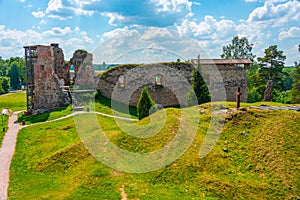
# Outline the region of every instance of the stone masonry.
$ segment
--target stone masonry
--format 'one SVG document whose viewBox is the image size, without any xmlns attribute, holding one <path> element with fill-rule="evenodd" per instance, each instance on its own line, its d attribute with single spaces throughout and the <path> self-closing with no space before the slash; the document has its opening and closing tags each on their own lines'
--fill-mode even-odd
<svg viewBox="0 0 300 200">
<path fill-rule="evenodd" d="M 52 44 L 49 46 L 38 45 L 34 46 L 25 46 L 25 53 L 27 76 L 27 108 L 29 112 L 36 113 L 40 113 L 62 107 L 68 106 L 71 102 L 71 97 L 70 90 L 67 90 L 70 84 L 70 68 L 71 64 L 75 64 L 75 74 L 79 77 L 77 82 L 91 83 L 95 84 L 95 77 L 92 65 L 92 55 L 85 51 L 81 50 L 76 51 L 69 64 L 65 64 L 64 55 L 62 49 L 56 44 Z"/>
<path fill-rule="evenodd" d="M 143 65 L 123 65 L 111 69 L 107 71 L 102 75 L 98 84 L 98 89 L 101 93 L 104 96 L 129 105 L 137 105 L 140 94 L 143 87 L 146 86 L 151 96 L 156 103 L 163 106 L 186 105 L 185 97 L 187 92 L 189 91 L 192 78 L 192 71 L 197 65 L 197 58 L 190 63 L 163 63 Z M 215 95 L 214 101 L 230 101 L 234 102 L 236 98 L 237 87 L 240 87 L 242 95 L 241 98 L 242 103 L 247 101 L 247 89 L 246 68 L 252 62 L 248 60 L 233 60 L 217 59 L 213 60 L 201 59 L 201 72 L 209 86 L 210 93 Z M 155 81 L 157 75 L 161 75 L 161 85 L 157 85 L 156 80 Z M 120 76 L 125 83 L 120 85 Z M 224 95 L 217 95 L 223 91 Z"/>
<path fill-rule="evenodd" d="M 103 74 L 100 79 L 98 85 L 98 89 L 104 97 L 110 98 L 122 103 L 136 106 L 143 87 L 147 87 L 148 90 L 155 103 L 163 106 L 186 105 L 185 94 L 190 89 L 191 77 L 193 66 L 189 63 L 156 63 L 158 64 L 138 65 L 123 65 L 110 69 Z M 124 81 L 124 85 L 120 83 L 120 75 Z M 159 76 L 161 83 L 156 82 Z"/>
<path fill-rule="evenodd" d="M 55 45 L 47 46 L 37 45 L 39 46 L 24 47 L 26 48 L 35 48 L 34 54 L 29 57 L 26 54 L 26 59 L 27 67 L 33 67 L 33 77 L 29 77 L 34 79 L 33 84 L 33 94 L 26 94 L 28 95 L 32 95 L 32 100 L 33 108 L 32 112 L 44 112 L 50 109 L 53 109 L 65 106 L 70 103 L 70 99 L 67 93 L 63 92 L 60 86 L 64 86 L 65 84 L 62 74 L 64 74 L 64 56 L 62 51 L 59 47 Z"/>
</svg>

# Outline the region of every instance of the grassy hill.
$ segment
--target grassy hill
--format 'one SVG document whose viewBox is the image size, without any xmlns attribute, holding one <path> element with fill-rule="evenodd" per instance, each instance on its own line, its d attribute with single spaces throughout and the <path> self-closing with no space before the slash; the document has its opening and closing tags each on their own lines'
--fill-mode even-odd
<svg viewBox="0 0 300 200">
<path fill-rule="evenodd" d="M 300 148 L 299 143 L 300 113 L 289 111 L 252 111 L 237 113 L 227 117 L 225 125 L 220 137 L 213 149 L 205 158 L 199 159 L 199 150 L 205 136 L 210 118 L 210 105 L 204 105 L 200 107 L 189 108 L 201 111 L 199 127 L 192 145 L 179 159 L 162 169 L 152 172 L 140 174 L 135 174 L 120 172 L 110 168 L 98 161 L 89 153 L 80 140 L 76 131 L 73 117 L 62 121 L 34 126 L 23 129 L 19 133 L 15 155 L 12 162 L 9 190 L 9 199 L 120 199 L 126 195 L 129 199 L 263 199 L 293 199 L 300 195 Z M 167 119 L 165 124 L 156 136 L 148 138 L 137 138 L 126 134 L 118 127 L 113 119 L 101 116 L 96 116 L 99 123 L 109 139 L 116 145 L 126 150 L 134 152 L 151 152 L 159 149 L 166 145 L 174 138 L 180 123 L 180 109 L 168 108 L 166 111 Z M 150 124 L 150 119 L 146 118 L 136 123 L 142 126 Z M 152 116 L 152 123 L 159 121 L 160 111 Z M 133 122 L 128 122 L 127 127 L 133 126 Z M 223 152 L 222 148 L 228 148 L 228 153 Z"/>
</svg>

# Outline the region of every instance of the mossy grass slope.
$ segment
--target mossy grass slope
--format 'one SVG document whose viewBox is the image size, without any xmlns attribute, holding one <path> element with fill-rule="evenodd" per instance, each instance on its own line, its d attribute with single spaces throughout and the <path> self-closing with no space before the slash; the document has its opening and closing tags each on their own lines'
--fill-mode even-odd
<svg viewBox="0 0 300 200">
<path fill-rule="evenodd" d="M 61 121 L 25 128 L 19 133 L 15 156 L 12 161 L 9 191 L 9 199 L 122 199 L 120 188 L 124 189 L 129 199 L 265 199 L 291 199 L 299 196 L 300 190 L 299 164 L 300 160 L 299 132 L 300 126 L 300 113 L 292 111 L 251 111 L 235 113 L 227 119 L 223 130 L 219 139 L 211 152 L 203 159 L 199 159 L 199 149 L 205 137 L 210 118 L 211 104 L 206 104 L 199 107 L 187 108 L 192 109 L 204 110 L 200 116 L 200 122 L 196 136 L 190 148 L 177 160 L 164 168 L 157 171 L 141 174 L 132 174 L 116 171 L 104 165 L 95 159 L 86 149 L 81 142 L 76 132 L 73 118 Z M 136 152 L 147 152 L 157 150 L 169 143 L 175 136 L 180 123 L 180 109 L 174 108 L 165 109 L 167 119 L 165 125 L 156 135 L 150 138 L 138 138 L 128 135 L 119 128 L 113 119 L 101 116 L 97 116 L 99 123 L 109 139 L 115 144 L 126 150 Z M 142 126 L 147 126 L 151 121 L 148 117 L 138 122 L 128 122 L 128 128 L 135 123 Z M 228 153 L 223 152 L 222 148 L 228 148 Z M 158 116 L 162 110 L 153 114 Z"/>
</svg>

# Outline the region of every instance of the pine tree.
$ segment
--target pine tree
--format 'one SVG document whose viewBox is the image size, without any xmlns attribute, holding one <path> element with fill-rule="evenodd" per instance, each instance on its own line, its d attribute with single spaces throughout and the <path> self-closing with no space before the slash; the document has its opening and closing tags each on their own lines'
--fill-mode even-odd
<svg viewBox="0 0 300 200">
<path fill-rule="evenodd" d="M 138 102 L 137 106 L 137 110 L 139 119 L 140 120 L 148 116 L 149 116 L 149 112 L 150 108 L 154 106 L 154 111 L 158 110 L 157 109 L 155 105 L 155 103 L 152 99 L 146 87 L 144 87 L 141 93 L 141 95 Z"/>
<path fill-rule="evenodd" d="M 192 86 L 191 90 L 187 93 L 186 97 L 187 103 L 188 106 L 192 106 L 196 104 L 200 104 L 208 102 L 212 101 L 211 100 L 210 94 L 207 86 L 204 80 L 204 79 L 198 70 L 195 68 L 192 73 Z"/>
<path fill-rule="evenodd" d="M 264 82 L 268 84 L 267 85 L 264 95 L 264 100 L 262 101 L 272 101 L 272 94 L 273 88 L 280 90 L 284 87 L 284 83 L 283 78 L 286 74 L 283 70 L 284 66 L 284 62 L 286 58 L 283 51 L 277 49 L 277 45 L 273 45 L 265 49 L 265 56 L 263 57 L 259 57 L 258 60 L 262 66 L 259 70 L 259 75 Z"/>
</svg>

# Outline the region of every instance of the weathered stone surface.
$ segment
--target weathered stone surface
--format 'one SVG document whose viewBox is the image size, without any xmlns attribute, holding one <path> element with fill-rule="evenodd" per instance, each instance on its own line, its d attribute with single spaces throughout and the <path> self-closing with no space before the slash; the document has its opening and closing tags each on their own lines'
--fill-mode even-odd
<svg viewBox="0 0 300 200">
<path fill-rule="evenodd" d="M 246 102 L 248 97 L 247 81 L 246 76 L 246 70 L 244 67 L 240 67 L 236 65 L 224 65 L 220 64 L 216 65 L 214 64 L 210 65 L 208 64 L 206 65 L 202 64 L 201 66 L 202 70 L 203 68 L 202 73 L 209 87 L 210 93 L 217 94 L 222 93 L 222 88 L 225 88 L 226 96 L 226 100 L 230 102 L 235 102 L 236 100 L 236 93 L 237 87 L 240 87 L 241 93 L 241 102 Z M 221 101 L 225 99 L 220 98 L 216 95 L 214 101 Z M 219 76 L 216 74 L 220 73 L 222 80 L 219 80 Z"/>
<path fill-rule="evenodd" d="M 58 47 L 52 46 L 37 46 L 36 56 L 37 56 L 33 64 L 34 68 L 34 85 L 33 112 L 43 112 L 57 108 L 66 106 L 70 103 L 70 99 L 67 93 L 63 92 L 61 86 L 65 86 L 64 58 L 62 50 Z"/>
<path fill-rule="evenodd" d="M 159 63 L 157 64 L 152 64 L 139 66 L 135 65 L 125 65 L 111 69 L 105 72 L 101 77 L 98 84 L 98 88 L 103 96 L 114 99 L 116 101 L 131 105 L 137 105 L 137 103 L 143 87 L 147 87 L 148 90 L 155 103 L 163 106 L 182 105 L 186 105 L 185 95 L 190 88 L 191 78 L 193 67 L 190 63 Z M 161 81 L 161 85 L 156 84 L 156 76 L 160 75 Z M 119 79 L 121 75 L 125 81 L 124 85 L 120 84 Z"/>
<path fill-rule="evenodd" d="M 165 106 L 182 105 L 186 105 L 185 96 L 188 91 L 189 91 L 192 77 L 193 64 L 188 63 L 165 63 L 161 64 L 152 64 L 140 66 L 134 65 L 124 65 L 106 71 L 101 77 L 98 84 L 98 88 L 105 97 L 111 98 L 117 101 L 131 105 L 136 105 L 138 101 L 142 88 L 146 86 L 151 96 L 156 103 Z M 242 95 L 240 100 L 244 103 L 247 99 L 247 89 L 246 68 L 233 65 L 211 65 L 201 65 L 201 73 L 209 86 L 210 93 L 215 95 L 214 101 L 236 101 L 236 88 L 240 87 Z M 162 85 L 156 85 L 155 78 L 156 75 L 161 75 Z M 124 87 L 118 82 L 121 75 L 125 81 Z M 183 77 L 188 84 L 183 84 L 184 81 L 178 77 Z M 223 95 L 217 95 L 222 93 L 227 93 Z M 219 76 L 216 75 L 217 72 Z"/>
<path fill-rule="evenodd" d="M 70 82 L 70 68 L 65 63 L 64 59 L 64 55 L 62 49 L 58 47 L 53 47 L 54 61 L 53 59 L 54 69 L 54 74 L 56 74 L 57 75 L 59 79 L 63 79 L 64 81 L 64 85 L 68 85 Z"/>
<path fill-rule="evenodd" d="M 70 63 L 74 63 L 75 72 L 74 85 L 79 86 L 85 87 L 86 88 L 95 89 L 95 84 L 96 86 L 95 79 L 95 72 L 93 66 L 93 55 L 84 51 L 80 50 L 77 50 L 74 54 L 72 59 L 71 59 Z"/>
</svg>

